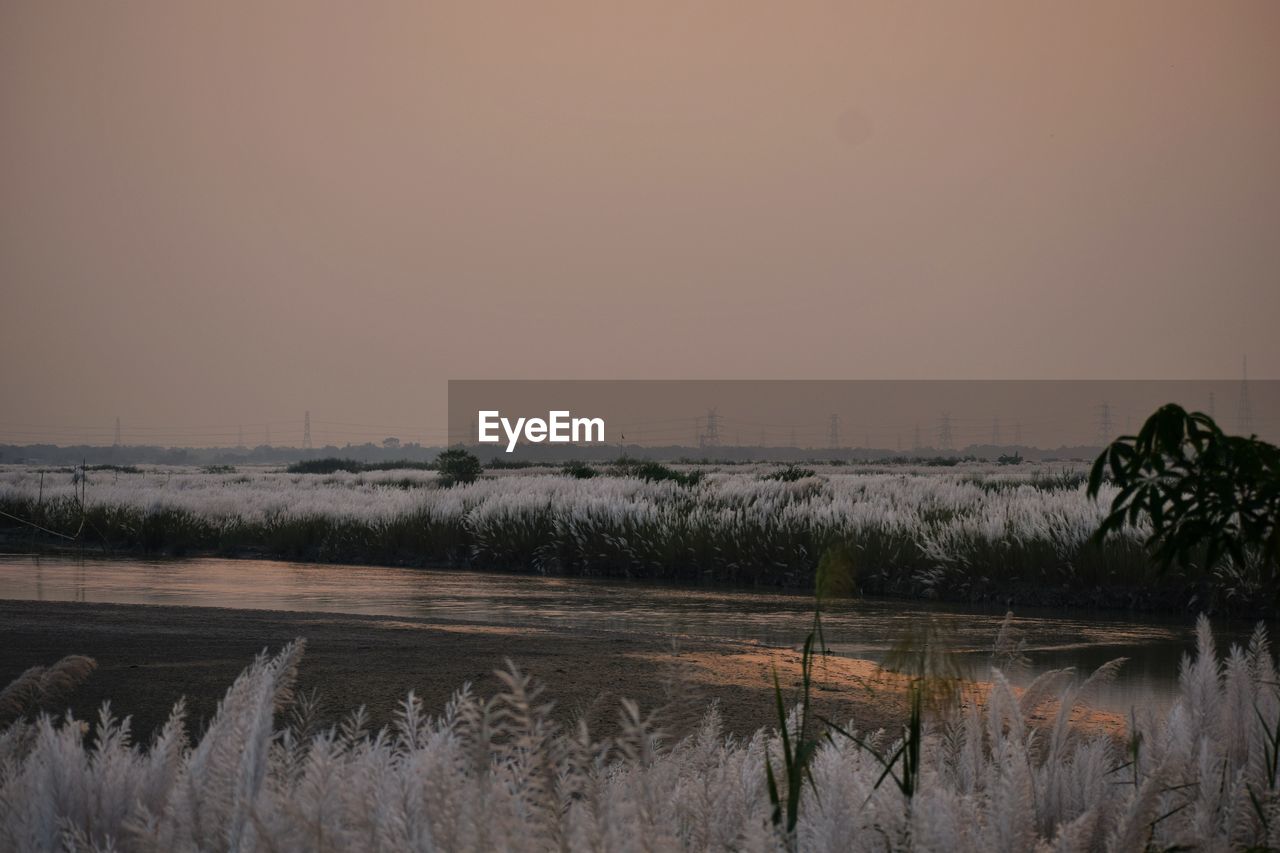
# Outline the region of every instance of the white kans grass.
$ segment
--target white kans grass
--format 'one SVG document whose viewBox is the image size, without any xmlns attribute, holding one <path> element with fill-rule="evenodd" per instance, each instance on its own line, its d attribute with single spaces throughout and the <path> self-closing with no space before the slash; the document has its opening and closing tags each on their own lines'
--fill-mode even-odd
<svg viewBox="0 0 1280 853">
<path fill-rule="evenodd" d="M 957 545 L 977 541 L 1016 543 L 1046 542 L 1060 559 L 1070 559 L 1098 525 L 1110 496 L 1106 489 L 1099 502 L 1087 500 L 1082 487 L 1043 488 L 1055 472 L 1046 466 L 1004 467 L 973 465 L 950 468 L 824 468 L 814 477 L 788 482 L 761 478 L 769 466 L 743 466 L 712 470 L 698 486 L 686 490 L 673 483 L 608 476 L 579 480 L 544 471 L 501 471 L 470 485 L 446 489 L 435 488 L 435 472 L 405 470 L 309 475 L 254 468 L 232 474 L 209 474 L 190 469 L 147 469 L 137 474 L 90 472 L 88 505 L 122 507 L 151 512 L 177 509 L 214 523 L 237 521 L 253 524 L 292 518 L 319 518 L 377 524 L 419 513 L 436 520 L 462 521 L 480 532 L 499 523 L 548 514 L 568 526 L 592 522 L 732 530 L 743 528 L 819 529 L 839 533 L 875 532 L 911 538 L 940 565 L 963 563 L 968 550 Z M 69 473 L 49 472 L 42 476 L 36 468 L 0 467 L 0 502 L 73 499 L 77 490 Z"/>
<path fill-rule="evenodd" d="M 422 486 L 434 485 L 436 473 L 412 470 L 355 474 L 339 473 L 324 476 L 291 474 L 258 469 L 236 474 L 212 474 L 189 468 L 171 469 L 155 468 L 136 474 L 90 470 L 86 490 L 87 504 L 129 507 L 150 511 L 175 509 L 213 520 L 240 519 L 255 523 L 279 516 L 315 516 L 376 521 L 410 511 L 419 503 L 416 492 L 390 485 L 404 479 Z M 40 472 L 36 469 L 9 468 L 0 472 L 0 501 L 13 498 L 33 500 L 42 493 L 45 501 L 74 498 L 78 487 L 69 473 L 45 472 L 42 492 Z"/>
<path fill-rule="evenodd" d="M 131 743 L 128 720 L 115 720 L 105 706 L 95 726 L 47 716 L 19 719 L 0 729 L 0 849 L 32 851 L 304 851 L 308 850 L 519 851 L 1094 851 L 1274 849 L 1280 842 L 1280 797 L 1277 793 L 1274 745 L 1280 720 L 1276 667 L 1263 630 L 1220 661 L 1206 620 L 1200 620 L 1197 655 L 1183 661 L 1180 697 L 1164 716 L 1141 715 L 1126 743 L 1067 724 L 1072 708 L 1087 703 L 1092 684 L 1114 672 L 1110 665 L 1082 683 L 1070 671 L 1048 672 L 1019 696 L 996 670 L 989 699 L 926 724 L 918 785 L 911 799 L 882 779 L 882 766 L 867 749 L 838 736 L 818 746 L 793 837 L 773 828 L 764 763 L 782 768 L 779 732 L 763 728 L 744 740 L 722 735 L 714 706 L 693 736 L 667 744 L 631 703 L 623 703 L 621 735 L 611 742 L 596 742 L 582 724 L 560 729 L 533 684 L 512 668 L 498 697 L 482 701 L 465 684 L 439 716 L 429 717 L 411 693 L 391 729 L 367 733 L 358 712 L 340 726 L 315 732 L 301 702 L 287 715 L 301 644 L 255 661 L 230 688 L 204 733 L 190 741 L 182 702 L 148 748 Z M 868 739 L 884 756 L 894 753 L 896 734 L 880 732 Z M 1049 726 L 1035 729 L 1027 722 L 1037 708 L 1049 714 Z"/>
<path fill-rule="evenodd" d="M 706 568 L 732 580 L 784 575 L 793 584 L 818 561 L 819 549 L 838 539 L 863 549 L 863 572 L 892 574 L 893 584 L 964 584 L 1002 576 L 1067 578 L 1081 569 L 1092 584 L 1118 571 L 1129 584 L 1146 564 L 1134 558 L 1142 530 L 1127 530 L 1103 557 L 1082 548 L 1102 518 L 1109 492 L 1098 503 L 1085 498 L 1079 472 L 1038 465 L 929 467 L 829 466 L 793 482 L 767 478 L 776 465 L 703 467 L 704 479 L 691 487 L 609 474 L 581 480 L 543 469 L 498 471 L 473 484 L 439 489 L 432 471 L 400 470 L 319 475 L 250 468 L 233 474 L 212 474 L 192 469 L 147 469 L 135 475 L 91 470 L 86 499 L 89 507 L 122 508 L 145 516 L 179 511 L 211 529 L 242 535 L 254 526 L 277 529 L 296 520 L 365 525 L 373 534 L 396 525 L 421 533 L 418 548 L 435 549 L 430 558 L 467 558 L 480 564 L 515 565 L 550 571 L 571 570 L 668 575 Z M 46 507 L 73 500 L 77 489 L 68 473 L 45 473 L 26 467 L 0 468 L 0 504 L 29 506 L 42 493 Z M 346 541 L 337 536 L 315 547 L 326 559 L 343 555 Z"/>
</svg>

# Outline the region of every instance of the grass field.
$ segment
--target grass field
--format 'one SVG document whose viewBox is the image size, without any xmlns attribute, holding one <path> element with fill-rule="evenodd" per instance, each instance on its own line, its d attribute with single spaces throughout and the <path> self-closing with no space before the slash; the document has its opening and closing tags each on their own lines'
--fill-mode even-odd
<svg viewBox="0 0 1280 853">
<path fill-rule="evenodd" d="M 300 474 L 265 469 L 213 472 L 190 469 L 143 468 L 136 471 L 89 471 L 83 512 L 72 472 L 10 466 L 0 471 L 0 510 L 59 533 L 81 532 L 86 547 L 153 554 L 251 554 L 320 561 L 473 566 L 571 575 L 636 577 L 809 587 L 823 554 L 839 554 L 864 593 L 913 595 L 969 600 L 1017 598 L 1051 604 L 1071 602 L 1176 607 L 1203 590 L 1178 574 L 1157 574 L 1140 548 L 1142 530 L 1129 530 L 1097 546 L 1088 541 L 1102 515 L 1102 506 L 1084 497 L 1082 470 L 1058 466 L 965 464 L 953 467 L 835 466 L 802 470 L 763 466 L 686 466 L 674 480 L 598 471 L 596 476 L 538 468 L 492 471 L 475 484 L 439 489 L 434 471 L 402 470 Z M 13 538 L 27 535 L 17 521 L 2 518 Z M 1235 590 L 1209 589 L 1225 602 Z"/>
</svg>

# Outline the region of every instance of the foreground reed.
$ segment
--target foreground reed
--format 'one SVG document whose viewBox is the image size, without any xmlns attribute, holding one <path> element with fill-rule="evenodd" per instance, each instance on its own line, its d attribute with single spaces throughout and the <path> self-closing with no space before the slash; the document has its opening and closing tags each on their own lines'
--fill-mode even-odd
<svg viewBox="0 0 1280 853">
<path fill-rule="evenodd" d="M 1184 661 L 1178 700 L 1164 715 L 1137 708 L 1124 740 L 1071 726 L 1069 713 L 1087 697 L 1088 685 L 1068 672 L 1049 673 L 1018 694 L 996 670 L 986 702 L 929 719 L 917 735 L 911 785 L 885 784 L 885 766 L 911 731 L 822 737 L 806 767 L 793 830 L 774 822 L 766 763 L 788 788 L 780 732 L 762 729 L 744 741 L 722 736 L 714 706 L 694 734 L 669 744 L 633 704 L 623 703 L 621 735 L 608 742 L 596 741 L 584 725 L 559 728 L 534 683 L 513 668 L 502 674 L 504 688 L 496 697 L 481 699 L 465 684 L 439 716 L 429 716 L 411 693 L 392 728 L 369 733 L 358 711 L 336 727 L 317 729 L 308 704 L 292 695 L 303 643 L 258 658 L 233 684 L 203 732 L 191 739 L 181 701 L 149 747 L 132 744 L 128 724 L 104 708 L 95 726 L 50 716 L 17 716 L 0 729 L 0 850 L 194 850 L 799 850 L 1092 851 L 1269 849 L 1280 845 L 1280 795 L 1276 792 L 1280 711 L 1276 667 L 1264 630 L 1219 660 L 1207 621 L 1200 620 L 1196 655 Z M 36 702 L 44 675 L 35 669 L 0 696 L 0 708 Z M 1057 703 L 1047 727 L 1032 727 L 1031 715 Z M 87 668 L 81 661 L 60 672 L 68 678 Z M 794 739 L 799 717 L 792 713 L 788 734 Z"/>
</svg>

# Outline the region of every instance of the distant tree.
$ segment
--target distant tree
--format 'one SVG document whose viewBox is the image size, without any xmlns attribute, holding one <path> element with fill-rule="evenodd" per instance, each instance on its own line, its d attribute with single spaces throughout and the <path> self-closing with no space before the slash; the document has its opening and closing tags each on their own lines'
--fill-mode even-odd
<svg viewBox="0 0 1280 853">
<path fill-rule="evenodd" d="M 439 474 L 439 482 L 446 487 L 451 487 L 455 485 L 472 483 L 476 481 L 482 472 L 482 467 L 479 459 L 472 454 L 460 448 L 444 450 L 437 456 L 436 463 Z"/>
<path fill-rule="evenodd" d="M 401 443 L 399 439 L 395 437 L 387 437 L 382 442 L 382 446 L 386 449 L 398 449 L 401 447 Z"/>
<path fill-rule="evenodd" d="M 1206 413 L 1190 413 L 1171 403 L 1159 409 L 1145 422 L 1137 436 L 1124 436 L 1111 443 L 1092 465 L 1087 493 L 1095 498 L 1107 479 L 1120 489 L 1094 538 L 1147 518 L 1153 530 L 1144 545 L 1165 570 L 1174 563 L 1214 571 L 1230 556 L 1235 572 L 1248 572 L 1252 581 L 1275 580 L 1280 566 L 1280 448 L 1252 437 L 1227 436 Z"/>
</svg>

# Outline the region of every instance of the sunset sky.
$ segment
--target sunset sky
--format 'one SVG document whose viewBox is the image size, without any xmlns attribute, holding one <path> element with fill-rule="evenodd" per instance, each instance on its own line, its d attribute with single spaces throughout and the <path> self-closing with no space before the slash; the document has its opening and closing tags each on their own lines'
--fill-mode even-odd
<svg viewBox="0 0 1280 853">
<path fill-rule="evenodd" d="M 8 2 L 0 4 L 0 440 L 28 441 L 126 422 L 199 438 L 231 425 L 300 420 L 304 409 L 329 422 L 442 430 L 448 378 L 1235 378 L 1247 353 L 1251 376 L 1280 379 L 1280 3 L 1258 2 L 502 2 Z M 357 425 L 331 438 L 363 440 Z"/>
</svg>

